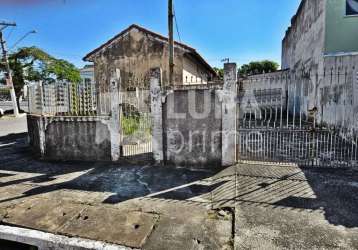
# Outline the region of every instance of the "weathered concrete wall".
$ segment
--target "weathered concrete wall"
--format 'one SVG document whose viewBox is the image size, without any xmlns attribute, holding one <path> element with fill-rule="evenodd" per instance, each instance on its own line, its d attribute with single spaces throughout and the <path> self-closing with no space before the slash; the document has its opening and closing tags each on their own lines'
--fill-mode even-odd
<svg viewBox="0 0 358 250">
<path fill-rule="evenodd" d="M 297 13 L 292 19 L 291 26 L 287 31 L 282 43 L 282 68 L 289 68 L 288 79 L 287 83 L 288 107 L 291 112 L 296 108 L 296 112 L 300 112 L 297 107 L 301 108 L 304 114 L 307 115 L 309 110 L 315 110 L 315 116 L 318 123 L 348 127 L 352 128 L 356 126 L 356 104 L 357 100 L 356 83 L 356 73 L 358 66 L 358 55 L 351 54 L 347 55 L 341 54 L 331 55 L 330 52 L 346 52 L 346 48 L 355 48 L 352 44 L 356 35 L 351 32 L 347 32 L 346 28 L 343 24 L 347 24 L 351 30 L 357 29 L 351 25 L 356 21 L 344 17 L 344 10 L 345 1 L 328 0 L 302 0 L 301 4 Z M 344 32 L 344 37 L 335 35 Z M 337 49 L 342 42 L 342 50 Z M 342 30 L 336 29 L 342 24 Z M 333 44 L 332 39 L 336 41 Z M 349 45 L 345 42 L 349 41 Z M 329 55 L 325 55 L 326 51 Z"/>
<path fill-rule="evenodd" d="M 274 91 L 277 89 L 282 89 L 283 98 L 282 103 L 285 110 L 287 106 L 291 116 L 295 111 L 296 117 L 302 113 L 305 119 L 314 109 L 317 124 L 323 124 L 354 128 L 358 125 L 357 119 L 358 105 L 358 55 L 349 55 L 345 56 L 327 56 L 323 57 L 323 64 L 324 68 L 320 71 L 316 68 L 296 69 L 280 72 L 251 76 L 247 79 L 241 81 L 241 93 L 240 99 L 244 104 L 249 102 L 251 106 L 268 107 L 273 108 L 277 105 L 281 105 L 278 101 L 279 95 L 277 96 Z"/>
<path fill-rule="evenodd" d="M 213 88 L 189 89 L 185 90 L 175 90 L 167 94 L 166 101 L 163 105 L 163 120 L 164 142 L 164 155 L 166 163 L 170 163 L 178 165 L 189 165 L 202 167 L 221 166 L 222 156 L 222 112 L 221 114 L 222 104 L 219 99 L 218 90 Z"/>
<path fill-rule="evenodd" d="M 318 109 L 318 99 L 319 85 L 323 80 L 322 74 L 324 70 L 324 58 L 323 60 L 325 45 L 325 30 L 326 0 L 302 0 L 299 8 L 296 14 L 291 21 L 291 27 L 289 27 L 282 42 L 282 69 L 290 69 L 290 73 L 287 90 L 288 94 L 289 109 L 293 109 L 293 104 L 297 104 L 297 94 L 306 84 L 307 94 L 303 99 L 304 105 L 299 105 L 306 108 L 303 110 L 311 110 Z M 302 72 L 309 72 L 311 78 L 302 77 Z"/>
<path fill-rule="evenodd" d="M 294 113 L 297 118 L 300 113 L 306 118 L 312 108 L 313 107 L 317 107 L 319 102 L 317 94 L 314 94 L 316 88 L 319 84 L 318 72 L 311 70 L 304 71 L 300 70 L 286 70 L 276 72 L 250 76 L 245 79 L 240 80 L 239 98 L 241 115 L 248 113 L 255 113 L 262 116 L 264 109 L 266 112 L 281 113 L 281 106 L 284 116 L 287 110 L 292 117 Z"/>
<path fill-rule="evenodd" d="M 163 83 L 168 84 L 169 75 L 168 52 L 169 54 L 168 42 L 160 39 L 156 36 L 144 32 L 138 28 L 132 27 L 128 32 L 111 42 L 111 44 L 97 52 L 93 57 L 95 68 L 95 80 L 101 93 L 108 92 L 108 84 L 111 70 L 118 69 L 121 71 L 121 81 L 122 79 L 121 89 L 126 89 L 130 87 L 142 87 L 146 84 L 149 89 L 150 71 L 151 68 L 162 68 L 162 73 Z M 189 62 L 192 51 L 176 44 L 175 46 L 174 59 L 175 66 L 174 71 L 174 80 L 176 84 L 183 84 L 184 61 Z M 194 60 L 195 70 L 189 72 L 194 76 L 200 78 L 204 75 L 212 75 L 204 66 L 200 67 L 198 60 Z M 188 66 L 185 71 L 189 71 Z"/>
<path fill-rule="evenodd" d="M 281 103 L 286 107 L 291 114 L 301 114 L 306 117 L 314 113 L 317 123 L 351 127 L 356 126 L 355 119 L 355 114 L 358 110 L 355 105 L 358 101 L 356 79 L 356 74 L 358 67 L 358 55 L 341 55 L 331 56 L 325 55 L 326 32 L 332 32 L 326 25 L 327 18 L 331 18 L 330 22 L 341 23 L 343 12 L 336 16 L 326 16 L 327 9 L 332 8 L 332 4 L 342 6 L 344 1 L 328 0 L 302 0 L 299 8 L 291 23 L 282 42 L 282 67 L 283 71 L 260 75 L 251 76 L 241 81 L 241 93 L 245 92 L 250 103 L 258 106 L 271 108 Z M 275 92 L 279 89 L 282 90 L 283 95 L 282 102 L 278 104 Z M 347 33 L 345 40 L 350 39 L 357 35 Z M 339 42 L 340 38 L 336 36 L 333 38 Z M 240 96 L 241 101 L 246 96 Z M 345 20 L 344 22 L 353 22 Z"/>
<path fill-rule="evenodd" d="M 99 51 L 94 59 L 95 71 L 95 80 L 99 85 L 101 92 L 105 92 L 110 78 L 110 72 L 116 69 L 120 69 L 121 72 L 122 88 L 125 89 L 130 85 L 141 85 L 145 83 L 149 84 L 149 73 L 151 68 L 160 67 L 163 71 L 163 81 L 167 83 L 168 81 L 168 54 L 169 50 L 167 44 L 134 28 L 128 31 L 128 33 L 121 37 L 107 48 Z M 175 66 L 176 64 L 174 75 L 175 82 L 182 82 L 183 56 L 187 51 L 177 47 L 175 49 Z"/>
<path fill-rule="evenodd" d="M 319 84 L 318 73 L 308 70 L 304 72 L 300 70 L 290 70 L 286 90 L 286 103 L 286 107 L 291 115 L 295 115 L 296 119 L 302 112 L 302 119 L 310 114 L 310 110 L 312 110 L 318 106 L 317 91 L 317 87 Z"/>
<path fill-rule="evenodd" d="M 236 152 L 237 140 L 237 105 L 236 101 L 237 91 L 237 67 L 236 63 L 226 63 L 224 66 L 224 84 L 223 89 L 220 94 L 221 94 L 222 104 L 222 166 L 228 166 L 236 164 L 236 158 L 237 150 Z"/>
<path fill-rule="evenodd" d="M 318 119 L 326 123 L 356 129 L 358 125 L 358 55 L 354 56 L 328 56 L 324 58 L 324 63 L 325 69 L 323 73 L 323 80 L 319 87 L 319 117 Z"/>
<path fill-rule="evenodd" d="M 289 77 L 289 70 L 270 73 L 249 76 L 243 79 L 239 79 L 239 100 L 242 105 L 242 110 L 248 109 L 247 110 L 249 113 L 251 108 L 245 107 L 249 105 L 254 106 L 258 106 L 262 108 L 275 108 L 278 106 L 285 105 L 287 96 L 287 89 Z"/>
<path fill-rule="evenodd" d="M 43 143 L 42 140 L 41 135 L 42 129 L 41 129 L 43 121 L 37 116 L 27 115 L 27 123 L 28 129 L 29 141 L 30 147 L 33 153 L 34 154 L 39 157 L 43 154 L 43 150 L 41 147 Z"/>
<path fill-rule="evenodd" d="M 157 164 L 162 164 L 164 160 L 163 136 L 163 114 L 162 99 L 163 95 L 161 87 L 161 68 L 155 68 L 151 69 L 150 90 L 151 107 L 152 125 L 152 140 L 153 158 Z"/>
<path fill-rule="evenodd" d="M 111 131 L 110 118 L 88 117 L 55 117 L 33 116 L 29 115 L 28 122 L 30 145 L 33 151 L 43 158 L 51 160 L 75 160 L 98 161 L 108 161 L 113 160 L 113 153 L 111 149 L 111 144 L 115 144 L 111 140 L 111 134 L 114 131 Z"/>
<path fill-rule="evenodd" d="M 325 22 L 326 0 L 302 0 L 301 4 L 295 16 L 292 18 L 291 25 L 286 32 L 286 34 L 282 42 L 282 62 L 281 69 L 293 69 L 299 67 L 311 68 L 316 67 L 322 67 L 323 60 L 325 31 Z"/>
<path fill-rule="evenodd" d="M 45 135 L 46 141 L 46 158 L 50 159 L 59 160 L 71 159 L 74 160 L 80 160 L 97 161 L 104 160 L 111 161 L 111 148 L 110 133 L 108 127 L 102 123 L 97 121 L 89 122 L 82 122 L 70 121 L 66 122 L 56 121 L 49 124 L 47 127 Z"/>
</svg>

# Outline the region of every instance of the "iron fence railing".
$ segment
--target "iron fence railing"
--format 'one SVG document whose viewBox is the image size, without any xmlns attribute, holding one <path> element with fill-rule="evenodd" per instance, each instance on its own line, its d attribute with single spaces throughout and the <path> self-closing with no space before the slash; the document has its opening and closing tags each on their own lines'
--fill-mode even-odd
<svg viewBox="0 0 358 250">
<path fill-rule="evenodd" d="M 353 85 L 347 81 L 342 83 L 336 91 L 340 96 L 335 99 L 333 95 L 330 105 L 323 109 L 324 96 L 321 96 L 322 106 L 317 107 L 317 101 L 304 90 L 309 81 L 302 81 L 290 82 L 280 90 L 276 88 L 260 90 L 252 89 L 248 90 L 242 89 L 238 90 L 237 137 L 237 150 L 238 160 L 295 163 L 304 166 L 313 166 L 330 167 L 351 166 L 358 167 L 358 136 L 356 116 L 354 109 L 354 102 L 349 102 Z"/>
</svg>

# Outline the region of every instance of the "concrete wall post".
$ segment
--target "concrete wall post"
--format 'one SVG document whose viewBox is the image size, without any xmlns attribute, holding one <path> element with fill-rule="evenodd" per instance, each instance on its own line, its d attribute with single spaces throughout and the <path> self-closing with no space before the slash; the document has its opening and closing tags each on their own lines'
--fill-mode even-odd
<svg viewBox="0 0 358 250">
<path fill-rule="evenodd" d="M 44 107 L 45 105 L 43 89 L 43 85 L 42 81 L 40 81 L 38 87 L 39 87 L 40 101 L 40 114 L 43 115 L 44 115 Z"/>
<path fill-rule="evenodd" d="M 237 67 L 236 63 L 226 63 L 224 66 L 224 84 L 222 94 L 222 151 L 222 166 L 230 166 L 236 164 L 236 145 L 237 147 L 236 139 L 237 127 L 236 129 L 237 117 L 237 106 L 236 102 L 237 80 Z"/>
<path fill-rule="evenodd" d="M 110 82 L 111 108 L 111 118 L 109 123 L 109 127 L 111 140 L 111 157 L 112 161 L 118 161 L 120 157 L 120 103 L 119 88 L 121 79 L 120 76 L 120 70 L 116 68 L 116 71 L 112 73 L 111 79 Z"/>
<path fill-rule="evenodd" d="M 154 160 L 159 164 L 163 163 L 164 159 L 163 146 L 163 120 L 162 93 L 161 89 L 162 79 L 162 73 L 160 68 L 152 68 L 150 74 L 150 91 L 151 105 L 152 127 L 152 147 Z"/>
<path fill-rule="evenodd" d="M 40 157 L 43 158 L 45 157 L 46 149 L 46 117 L 42 116 L 41 117 L 38 122 L 39 136 L 39 141 Z"/>
</svg>

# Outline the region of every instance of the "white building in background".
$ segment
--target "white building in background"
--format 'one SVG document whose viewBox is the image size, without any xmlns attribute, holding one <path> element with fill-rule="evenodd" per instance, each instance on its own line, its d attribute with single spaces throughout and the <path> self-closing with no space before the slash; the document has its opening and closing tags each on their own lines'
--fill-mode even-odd
<svg viewBox="0 0 358 250">
<path fill-rule="evenodd" d="M 80 75 L 83 83 L 90 83 L 94 84 L 94 66 L 92 65 L 86 65 L 81 69 L 80 70 Z"/>
<path fill-rule="evenodd" d="M 86 65 L 81 69 L 80 70 L 80 76 L 82 80 L 81 84 L 78 87 L 78 94 L 83 98 L 81 99 L 86 99 L 86 105 L 92 107 L 89 109 L 92 109 L 96 107 L 97 100 L 96 99 L 96 90 L 94 74 L 94 65 Z M 88 98 L 89 97 L 89 93 L 90 93 L 90 100 L 86 98 Z"/>
</svg>

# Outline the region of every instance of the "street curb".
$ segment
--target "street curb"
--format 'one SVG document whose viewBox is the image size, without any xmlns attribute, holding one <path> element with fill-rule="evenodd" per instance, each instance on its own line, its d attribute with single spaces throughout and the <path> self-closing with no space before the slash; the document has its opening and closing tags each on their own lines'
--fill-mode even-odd
<svg viewBox="0 0 358 250">
<path fill-rule="evenodd" d="M 97 250 L 134 250 L 134 249 L 122 246 L 107 243 L 103 242 L 73 237 L 68 237 L 29 229 L 14 227 L 0 225 L 0 239 L 15 242 L 21 243 L 38 247 L 39 250 L 55 249 L 72 250 L 82 250 L 86 249 Z"/>
</svg>

